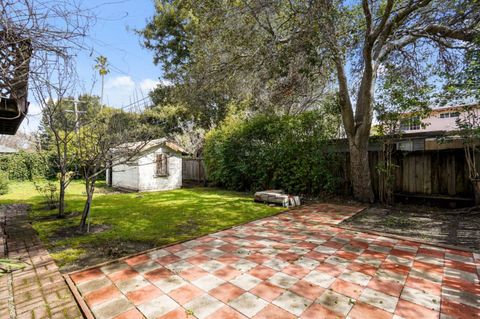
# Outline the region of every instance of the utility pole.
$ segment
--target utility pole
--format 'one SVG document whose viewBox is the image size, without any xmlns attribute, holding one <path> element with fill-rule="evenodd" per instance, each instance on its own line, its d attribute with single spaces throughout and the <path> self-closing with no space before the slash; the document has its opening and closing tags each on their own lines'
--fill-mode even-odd
<svg viewBox="0 0 480 319">
<path fill-rule="evenodd" d="M 74 110 L 66 110 L 64 111 L 68 113 L 73 112 L 75 117 L 75 133 L 78 133 L 79 129 L 79 114 L 84 114 L 87 112 L 85 111 L 79 111 L 78 108 L 78 103 L 81 101 L 77 100 L 67 100 L 65 101 L 73 102 L 74 108 Z"/>
</svg>

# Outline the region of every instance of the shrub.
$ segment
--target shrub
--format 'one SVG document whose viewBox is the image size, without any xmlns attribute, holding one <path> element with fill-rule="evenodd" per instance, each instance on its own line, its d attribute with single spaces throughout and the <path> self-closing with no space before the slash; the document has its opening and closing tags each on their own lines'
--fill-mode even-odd
<svg viewBox="0 0 480 319">
<path fill-rule="evenodd" d="M 34 181 L 34 185 L 37 191 L 44 197 L 47 208 L 51 210 L 52 209 L 57 208 L 59 203 L 59 192 L 57 184 L 59 184 L 55 181 L 40 181 L 36 180 L 38 181 Z"/>
<path fill-rule="evenodd" d="M 317 195 L 323 192 L 335 192 L 338 188 L 341 178 L 339 172 L 341 167 L 336 154 L 329 152 L 329 141 L 337 132 L 338 127 L 324 114 L 317 111 L 303 113 L 297 116 L 272 116 L 260 115 L 246 121 L 228 121 L 218 128 L 213 130 L 207 134 L 204 153 L 209 180 L 219 185 L 230 189 L 254 191 L 264 189 L 282 188 L 291 193 Z"/>
<path fill-rule="evenodd" d="M 0 195 L 4 195 L 4 194 L 8 193 L 9 187 L 9 181 L 8 174 L 5 172 L 0 171 Z"/>
<path fill-rule="evenodd" d="M 46 178 L 51 177 L 52 173 L 49 169 L 49 159 L 42 153 L 29 153 L 22 151 L 17 153 L 0 156 L 0 170 L 6 172 L 10 180 L 19 180 L 23 181 L 28 180 L 33 180 L 36 178 Z"/>
</svg>

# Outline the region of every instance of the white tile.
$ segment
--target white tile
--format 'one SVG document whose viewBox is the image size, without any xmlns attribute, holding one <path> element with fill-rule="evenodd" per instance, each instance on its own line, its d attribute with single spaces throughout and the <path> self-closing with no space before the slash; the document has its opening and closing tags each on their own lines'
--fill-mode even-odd
<svg viewBox="0 0 480 319">
<path fill-rule="evenodd" d="M 253 317 L 265 307 L 269 304 L 262 299 L 252 294 L 247 292 L 233 300 L 228 303 L 229 305 L 241 313 L 248 317 Z"/>
<path fill-rule="evenodd" d="M 305 309 L 313 302 L 309 300 L 294 293 L 287 291 L 272 302 L 275 305 L 299 317 L 305 310 Z"/>
<path fill-rule="evenodd" d="M 317 285 L 323 288 L 329 288 L 331 284 L 335 281 L 335 277 L 329 275 L 318 271 L 314 270 L 302 279 L 316 285 Z"/>
<path fill-rule="evenodd" d="M 194 299 L 188 303 L 183 307 L 190 312 L 197 318 L 201 319 L 205 318 L 221 308 L 224 304 L 216 299 L 209 295 L 204 295 Z"/>
<path fill-rule="evenodd" d="M 225 282 L 225 281 L 217 277 L 210 274 L 208 274 L 196 280 L 192 281 L 192 284 L 205 291 L 209 291 L 217 287 Z"/>
<path fill-rule="evenodd" d="M 154 319 L 159 317 L 173 310 L 179 306 L 175 301 L 166 295 L 163 295 L 150 301 L 142 304 L 137 307 L 147 319 Z"/>
<path fill-rule="evenodd" d="M 233 284 L 247 291 L 248 291 L 256 286 L 261 282 L 263 282 L 261 280 L 255 277 L 248 274 L 243 274 L 229 281 Z"/>
<path fill-rule="evenodd" d="M 281 272 L 279 272 L 269 278 L 268 281 L 273 284 L 277 286 L 285 289 L 289 288 L 295 284 L 298 280 L 298 279 L 294 277 Z"/>
</svg>

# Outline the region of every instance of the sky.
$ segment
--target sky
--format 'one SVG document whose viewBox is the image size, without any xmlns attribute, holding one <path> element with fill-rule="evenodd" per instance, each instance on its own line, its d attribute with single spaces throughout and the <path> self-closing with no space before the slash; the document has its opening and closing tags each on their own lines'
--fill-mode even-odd
<svg viewBox="0 0 480 319">
<path fill-rule="evenodd" d="M 127 106 L 133 102 L 147 96 L 149 91 L 161 81 L 162 72 L 160 66 L 153 65 L 153 52 L 142 47 L 140 37 L 133 31 L 144 27 L 148 19 L 154 15 L 154 0 L 82 0 L 82 7 L 91 9 L 97 17 L 96 22 L 91 29 L 86 41 L 87 50 L 81 51 L 77 57 L 77 70 L 81 83 L 81 87 L 89 93 L 94 82 L 93 94 L 100 95 L 101 87 L 101 82 L 96 70 L 94 70 L 95 58 L 100 55 L 106 56 L 110 65 L 110 73 L 105 76 L 105 83 L 104 102 L 109 105 L 117 107 Z M 41 116 L 41 109 L 30 94 L 30 102 L 29 113 L 19 129 L 24 132 L 32 132 L 36 130 Z M 96 75 L 96 81 L 92 80 Z"/>
</svg>

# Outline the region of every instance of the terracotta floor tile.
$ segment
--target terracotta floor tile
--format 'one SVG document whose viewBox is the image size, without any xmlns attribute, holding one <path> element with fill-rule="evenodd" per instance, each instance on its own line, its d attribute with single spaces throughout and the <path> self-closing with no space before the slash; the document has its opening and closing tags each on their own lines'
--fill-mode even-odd
<svg viewBox="0 0 480 319">
<path fill-rule="evenodd" d="M 344 316 L 340 314 L 334 312 L 330 310 L 319 304 L 314 303 L 308 308 L 303 313 L 300 318 L 303 319 L 335 319 L 344 318 Z"/>
<path fill-rule="evenodd" d="M 415 277 L 409 276 L 406 281 L 405 286 L 418 289 L 434 295 L 440 296 L 441 294 L 441 285 L 432 281 L 419 278 Z"/>
<path fill-rule="evenodd" d="M 335 265 L 327 263 L 324 263 L 317 266 L 315 270 L 322 272 L 334 277 L 337 277 L 344 272 L 345 269 L 340 266 Z"/>
<path fill-rule="evenodd" d="M 213 273 L 216 277 L 220 278 L 226 281 L 228 281 L 242 274 L 242 272 L 241 272 L 235 268 L 230 266 L 226 266 L 218 270 Z"/>
<path fill-rule="evenodd" d="M 270 304 L 266 306 L 266 307 L 253 317 L 253 319 L 295 319 L 296 317 L 292 314 L 274 305 Z"/>
<path fill-rule="evenodd" d="M 175 244 L 177 245 L 173 245 L 165 248 L 165 250 L 169 251 L 171 253 L 175 253 L 185 249 L 185 247 L 184 247 L 180 244 Z"/>
<path fill-rule="evenodd" d="M 378 269 L 374 266 L 360 263 L 354 262 L 353 262 L 347 266 L 347 270 L 348 269 L 366 274 L 372 276 L 374 276 Z"/>
<path fill-rule="evenodd" d="M 480 310 L 476 308 L 465 305 L 458 303 L 445 299 L 441 300 L 441 313 L 452 317 L 458 319 L 464 318 L 467 319 L 476 319 L 480 318 Z"/>
<path fill-rule="evenodd" d="M 259 265 L 250 270 L 248 273 L 251 275 L 256 277 L 262 280 L 266 280 L 267 279 L 274 275 L 277 271 L 271 268 L 265 266 Z"/>
<path fill-rule="evenodd" d="M 233 300 L 244 293 L 245 291 L 242 289 L 230 283 L 225 283 L 209 291 L 209 294 L 214 297 L 225 303 L 227 303 L 232 300 Z"/>
<path fill-rule="evenodd" d="M 183 308 L 179 307 L 175 309 L 156 319 L 193 319 L 194 317 L 188 314 L 186 310 Z"/>
<path fill-rule="evenodd" d="M 379 308 L 357 301 L 354 306 L 348 314 L 349 319 L 389 319 L 393 318 L 393 314 L 385 311 Z M 419 319 L 421 318 L 416 318 Z"/>
<path fill-rule="evenodd" d="M 180 276 L 190 281 L 193 281 L 198 279 L 209 274 L 208 272 L 204 270 L 199 267 L 195 266 L 179 273 Z"/>
<path fill-rule="evenodd" d="M 246 317 L 232 308 L 228 306 L 224 306 L 212 314 L 207 317 L 206 319 L 245 319 L 248 317 Z"/>
<path fill-rule="evenodd" d="M 395 310 L 395 314 L 406 319 L 439 319 L 439 313 L 430 309 L 404 300 L 400 299 Z"/>
<path fill-rule="evenodd" d="M 173 273 L 169 270 L 165 268 L 161 268 L 145 273 L 147 274 L 144 274 L 145 279 L 146 279 L 153 282 L 158 280 L 167 278 L 173 275 Z"/>
<path fill-rule="evenodd" d="M 188 284 L 169 292 L 169 294 L 168 295 L 173 299 L 179 303 L 179 304 L 184 305 L 186 304 L 195 298 L 200 296 L 205 293 L 204 292 L 198 288 L 190 284 Z"/>
<path fill-rule="evenodd" d="M 396 282 L 386 280 L 382 280 L 377 278 L 372 278 L 368 284 L 367 287 L 384 293 L 395 297 L 399 297 L 404 286 Z"/>
<path fill-rule="evenodd" d="M 246 259 L 256 263 L 259 264 L 261 264 L 271 259 L 270 258 L 270 257 L 260 254 L 256 254 L 246 257 Z"/>
<path fill-rule="evenodd" d="M 296 283 L 296 284 L 289 288 L 289 290 L 295 293 L 308 299 L 313 300 L 317 299 L 325 290 L 325 289 L 316 285 L 310 283 L 306 281 L 300 280 L 300 281 Z"/>
<path fill-rule="evenodd" d="M 141 312 L 136 309 L 132 309 L 115 317 L 113 318 L 116 319 L 144 319 L 144 317 Z"/>
<path fill-rule="evenodd" d="M 475 265 L 474 264 L 456 261 L 450 260 L 445 260 L 445 267 L 456 269 L 468 272 L 476 273 L 477 270 Z"/>
<path fill-rule="evenodd" d="M 286 290 L 281 288 L 269 283 L 270 282 L 262 282 L 252 289 L 251 290 L 250 292 L 255 295 L 266 300 L 271 302 L 272 301 L 282 294 L 282 293 Z"/>
<path fill-rule="evenodd" d="M 126 280 L 131 278 L 137 276 L 139 273 L 133 269 L 125 269 L 109 274 L 108 276 L 111 280 L 115 282 L 120 281 Z"/>
<path fill-rule="evenodd" d="M 412 266 L 412 269 L 415 269 L 419 271 L 426 272 L 433 272 L 439 274 L 443 274 L 443 267 L 427 263 L 416 261 L 415 260 Z"/>
<path fill-rule="evenodd" d="M 84 298 L 89 307 L 91 307 L 117 297 L 120 296 L 120 292 L 116 286 L 112 285 L 104 287 L 103 287 L 92 292 L 86 295 Z"/>
<path fill-rule="evenodd" d="M 348 260 L 352 260 L 356 259 L 359 255 L 356 254 L 351 252 L 342 251 L 338 251 L 335 255 Z"/>
<path fill-rule="evenodd" d="M 312 259 L 322 262 L 327 258 L 328 258 L 329 255 L 314 251 L 309 251 L 305 256 Z"/>
<path fill-rule="evenodd" d="M 407 275 L 410 271 L 411 270 L 410 267 L 405 266 L 394 263 L 387 260 L 381 264 L 379 268 L 391 271 L 405 275 Z"/>
<path fill-rule="evenodd" d="M 164 294 L 163 293 L 160 289 L 153 285 L 149 285 L 133 291 L 127 293 L 127 297 L 130 301 L 136 305 L 139 305 L 143 303 L 147 302 L 160 296 Z"/>
<path fill-rule="evenodd" d="M 480 295 L 480 284 L 466 281 L 446 276 L 443 279 L 442 284 L 445 286 L 453 288 L 460 291 L 466 291 L 471 293 L 474 294 Z"/>
<path fill-rule="evenodd" d="M 239 257 L 232 255 L 223 255 L 217 258 L 216 259 L 216 260 L 224 264 L 229 265 L 236 262 L 240 259 Z"/>
<path fill-rule="evenodd" d="M 97 268 L 93 268 L 95 269 L 91 269 L 75 273 L 70 275 L 71 279 L 76 283 L 74 284 L 79 284 L 88 281 L 99 278 L 104 276 L 103 272 L 99 269 Z"/>
<path fill-rule="evenodd" d="M 180 260 L 180 257 L 179 257 L 175 255 L 166 255 L 168 256 L 161 257 L 157 259 L 155 261 L 164 266 L 176 262 Z"/>
<path fill-rule="evenodd" d="M 294 277 L 298 278 L 302 278 L 312 271 L 308 269 L 298 265 L 290 265 L 281 270 L 283 271 L 282 272 Z"/>
<path fill-rule="evenodd" d="M 330 287 L 330 289 L 331 289 L 339 293 L 354 299 L 357 299 L 361 294 L 364 288 L 359 285 L 340 279 L 336 279 Z"/>
<path fill-rule="evenodd" d="M 211 259 L 207 256 L 203 255 L 198 255 L 188 258 L 187 259 L 188 262 L 194 265 L 198 265 L 202 264 L 206 262 Z"/>
<path fill-rule="evenodd" d="M 417 252 L 419 254 L 425 255 L 438 258 L 444 258 L 444 252 L 439 251 L 431 249 L 420 247 Z"/>
<path fill-rule="evenodd" d="M 392 249 L 390 252 L 390 254 L 396 256 L 408 259 L 413 259 L 415 257 L 415 253 L 409 252 L 402 250 L 396 249 Z"/>
<path fill-rule="evenodd" d="M 123 260 L 126 261 L 124 262 L 131 266 L 143 263 L 147 261 L 151 260 L 149 256 L 144 254 L 140 255 Z"/>
</svg>

